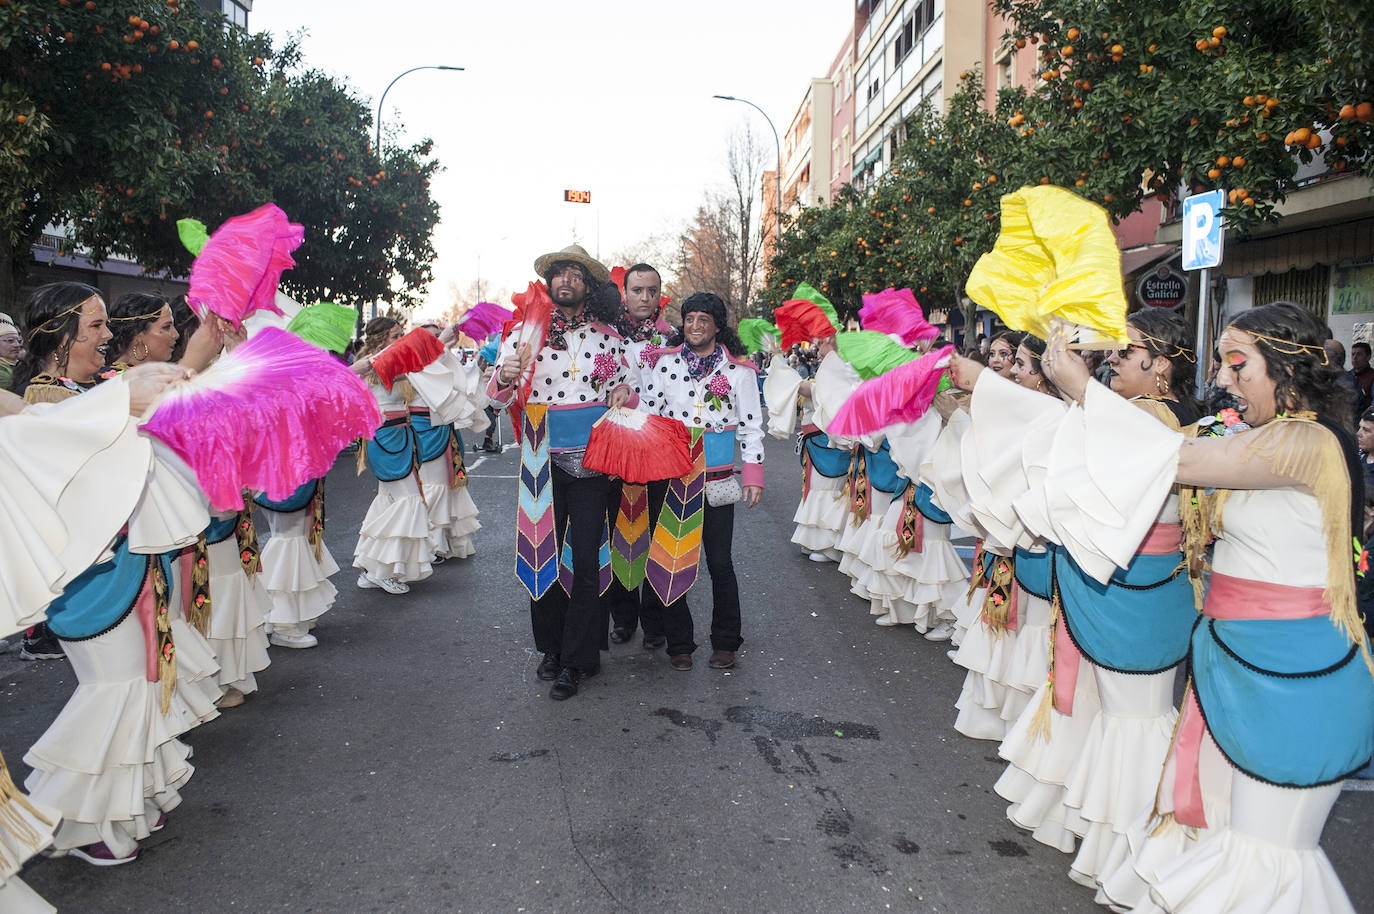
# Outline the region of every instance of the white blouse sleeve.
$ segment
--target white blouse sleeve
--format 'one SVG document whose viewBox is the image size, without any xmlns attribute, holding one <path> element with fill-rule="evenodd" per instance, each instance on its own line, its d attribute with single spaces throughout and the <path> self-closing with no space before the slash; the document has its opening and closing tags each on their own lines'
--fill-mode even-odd
<svg viewBox="0 0 1374 914">
<path fill-rule="evenodd" d="M 770 361 L 763 388 L 768 410 L 768 435 L 783 439 L 789 439 L 795 430 L 799 390 L 804 378 L 779 354 L 775 354 Z"/>
</svg>

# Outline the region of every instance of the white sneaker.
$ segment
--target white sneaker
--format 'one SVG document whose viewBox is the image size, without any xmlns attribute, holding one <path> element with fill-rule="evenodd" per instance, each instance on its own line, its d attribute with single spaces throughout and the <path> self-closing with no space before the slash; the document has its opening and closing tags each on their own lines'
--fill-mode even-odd
<svg viewBox="0 0 1374 914">
<path fill-rule="evenodd" d="M 952 623 L 945 620 L 941 620 L 928 631 L 924 635 L 925 639 L 935 642 L 944 641 L 948 641 L 953 635 L 954 627 Z"/>
<path fill-rule="evenodd" d="M 830 561 L 830 558 L 822 552 L 811 552 L 808 557 L 812 562 L 822 563 Z"/>
<path fill-rule="evenodd" d="M 270 644 L 280 647 L 298 649 L 312 648 L 318 645 L 317 637 L 307 633 L 297 634 L 275 631 L 269 638 Z"/>
<path fill-rule="evenodd" d="M 364 571 L 360 575 L 356 585 L 361 589 L 382 589 L 388 593 L 395 595 L 407 594 L 409 590 L 408 585 L 394 578 L 380 579 Z"/>
</svg>

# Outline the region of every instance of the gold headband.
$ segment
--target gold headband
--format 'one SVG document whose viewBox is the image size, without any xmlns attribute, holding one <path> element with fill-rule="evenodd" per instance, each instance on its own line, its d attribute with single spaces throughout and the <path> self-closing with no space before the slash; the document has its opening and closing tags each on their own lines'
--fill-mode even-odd
<svg viewBox="0 0 1374 914">
<path fill-rule="evenodd" d="M 1278 338 L 1243 328 L 1234 328 L 1250 335 L 1254 338 L 1266 341 L 1271 347 L 1281 354 L 1292 355 L 1308 352 L 1320 353 L 1322 366 L 1330 366 L 1329 357 L 1324 346 L 1304 344 L 1295 341 Z"/>
<path fill-rule="evenodd" d="M 1132 324 L 1131 327 L 1139 334 L 1142 339 L 1155 344 L 1165 358 L 1173 359 L 1181 356 L 1191 363 L 1195 363 L 1196 359 L 1191 350 L 1181 346 L 1176 347 L 1174 352 L 1170 353 L 1167 351 L 1172 344 L 1151 335 Z"/>
<path fill-rule="evenodd" d="M 51 328 L 47 327 L 54 322 L 59 322 L 64 318 L 72 314 L 79 313 L 86 303 L 96 296 L 89 296 L 70 308 L 46 320 L 32 330 L 31 334 L 42 333 L 52 333 L 61 332 L 62 327 L 58 326 Z"/>
<path fill-rule="evenodd" d="M 147 314 L 121 317 L 108 317 L 107 321 L 112 323 L 115 322 L 123 322 L 143 320 L 150 320 L 160 316 L 163 310 L 168 307 L 165 303 L 156 310 Z"/>
</svg>

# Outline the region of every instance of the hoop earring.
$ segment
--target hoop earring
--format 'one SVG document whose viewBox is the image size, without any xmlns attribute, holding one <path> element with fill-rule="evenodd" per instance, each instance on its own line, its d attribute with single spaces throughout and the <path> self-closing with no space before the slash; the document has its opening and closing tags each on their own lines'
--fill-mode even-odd
<svg viewBox="0 0 1374 914">
<path fill-rule="evenodd" d="M 56 360 L 57 374 L 60 376 L 65 375 L 68 366 L 68 362 L 71 343 L 68 342 L 59 347 L 56 354 Z"/>
<path fill-rule="evenodd" d="M 1155 377 L 1157 392 L 1162 396 L 1167 396 L 1170 392 L 1171 387 L 1169 381 L 1161 374 L 1156 374 Z"/>
<path fill-rule="evenodd" d="M 1037 380 L 1036 388 L 1035 388 L 1037 392 L 1045 393 L 1044 381 L 1043 376 Z"/>
<path fill-rule="evenodd" d="M 149 356 L 149 352 L 146 345 L 136 339 L 131 347 L 131 355 L 135 361 L 140 363 L 147 360 Z M 142 347 L 142 353 L 140 354 L 137 347 Z"/>
</svg>

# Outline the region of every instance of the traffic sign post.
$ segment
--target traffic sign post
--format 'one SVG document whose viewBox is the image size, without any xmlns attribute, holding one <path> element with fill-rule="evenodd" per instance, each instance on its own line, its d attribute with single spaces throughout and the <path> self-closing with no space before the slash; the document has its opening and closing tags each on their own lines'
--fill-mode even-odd
<svg viewBox="0 0 1374 914">
<path fill-rule="evenodd" d="M 1182 266 L 1185 271 L 1201 270 L 1195 353 L 1197 364 L 1197 390 L 1202 391 L 1206 381 L 1206 372 L 1211 360 L 1209 352 L 1210 332 L 1208 317 L 1209 311 L 1209 270 L 1221 264 L 1224 240 L 1223 222 L 1220 211 L 1225 204 L 1225 194 L 1221 189 L 1186 197 L 1183 202 L 1182 233 Z"/>
</svg>

